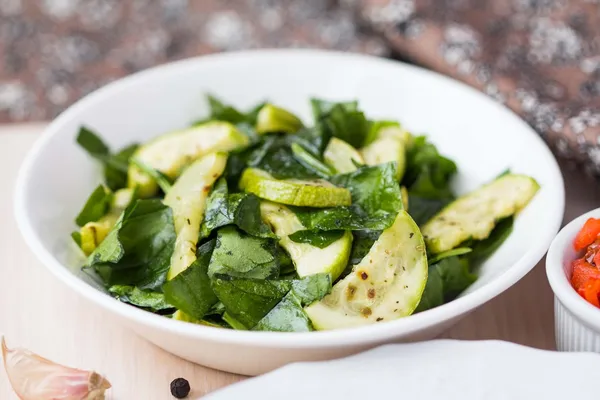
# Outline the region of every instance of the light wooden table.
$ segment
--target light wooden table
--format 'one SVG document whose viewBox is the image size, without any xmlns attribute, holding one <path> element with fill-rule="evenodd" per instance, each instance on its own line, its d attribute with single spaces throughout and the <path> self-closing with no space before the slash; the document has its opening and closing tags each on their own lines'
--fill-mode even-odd
<svg viewBox="0 0 600 400">
<path fill-rule="evenodd" d="M 12 197 L 16 174 L 23 158 L 43 128 L 42 124 L 5 126 L 0 129 L 0 333 L 6 336 L 9 346 L 23 346 L 60 363 L 87 369 L 93 369 L 106 375 L 114 386 L 107 399 L 131 400 L 136 399 L 170 399 L 169 382 L 176 377 L 184 377 L 189 380 L 196 397 L 242 379 L 241 377 L 195 365 L 171 355 L 140 338 L 114 321 L 111 316 L 79 297 L 51 275 L 32 255 L 18 232 L 13 215 Z M 552 294 L 545 278 L 542 262 L 535 269 L 516 285 L 467 317 L 446 333 L 444 337 L 469 340 L 488 339 L 500 339 L 545 349 L 554 349 Z M 586 211 L 600 205 L 600 184 L 582 178 L 576 173 L 565 171 L 568 204 L 565 220 L 569 220 Z M 16 399 L 10 388 L 4 372 L 0 372 L 0 400 Z"/>
</svg>

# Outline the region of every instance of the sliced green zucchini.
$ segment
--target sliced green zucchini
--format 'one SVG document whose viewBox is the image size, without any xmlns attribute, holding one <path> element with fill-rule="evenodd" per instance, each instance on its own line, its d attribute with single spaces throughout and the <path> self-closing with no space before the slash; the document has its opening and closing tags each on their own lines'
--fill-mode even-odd
<svg viewBox="0 0 600 400">
<path fill-rule="evenodd" d="M 188 129 L 172 132 L 161 136 L 143 145 L 133 154 L 132 158 L 139 160 L 145 165 L 158 171 L 172 180 L 178 177 L 182 170 L 193 161 L 209 153 L 216 152 L 227 152 L 248 146 L 249 138 L 230 123 L 218 121 L 212 121 Z M 158 186 L 154 179 L 134 165 L 130 165 L 128 172 L 128 187 L 137 188 L 139 197 L 144 198 L 153 196 L 158 191 Z"/>
<path fill-rule="evenodd" d="M 353 236 L 349 231 L 345 232 L 343 236 L 325 248 L 321 248 L 305 243 L 298 243 L 291 240 L 288 236 L 294 233 L 305 229 L 294 213 L 284 206 L 268 202 L 261 202 L 261 215 L 264 221 L 272 227 L 275 233 L 280 239 L 279 243 L 287 252 L 292 260 L 298 275 L 302 277 L 319 273 L 329 273 L 333 281 L 338 278 L 345 268 L 347 264 L 351 251 Z"/>
<path fill-rule="evenodd" d="M 226 153 L 211 153 L 197 160 L 187 168 L 174 184 L 169 192 L 165 195 L 164 203 L 172 208 L 175 228 L 177 235 L 175 246 L 171 259 L 171 263 L 167 278 L 171 279 L 187 268 L 196 258 L 196 248 L 200 227 L 204 214 L 207 196 L 213 184 L 222 174 L 226 165 L 227 157 Z"/>
<path fill-rule="evenodd" d="M 256 129 L 257 133 L 262 134 L 272 132 L 278 132 L 293 133 L 299 130 L 303 125 L 300 119 L 290 112 L 282 108 L 269 104 L 265 104 L 260 110 L 257 116 Z"/>
<path fill-rule="evenodd" d="M 399 181 L 404 174 L 406 165 L 406 149 L 403 141 L 397 138 L 390 136 L 385 136 L 377 139 L 373 142 L 360 150 L 361 154 L 367 165 L 376 165 L 388 162 L 397 162 L 397 173 L 396 177 Z"/>
<path fill-rule="evenodd" d="M 109 212 L 97 221 L 89 222 L 80 228 L 81 242 L 81 248 L 86 256 L 90 255 L 102 242 L 115 224 L 123 210 L 129 205 L 134 195 L 134 189 L 125 188 L 117 190 L 113 195 L 111 206 Z"/>
<path fill-rule="evenodd" d="M 357 170 L 357 164 L 361 165 L 366 163 L 358 150 L 346 142 L 338 138 L 332 137 L 328 144 L 323 155 L 324 161 L 326 164 L 335 169 L 338 173 L 342 174 L 351 172 Z"/>
<path fill-rule="evenodd" d="M 349 190 L 344 188 L 339 188 L 328 182 L 323 180 L 298 180 L 292 179 L 282 180 L 278 180 L 274 178 L 268 173 L 262 170 L 254 168 L 247 168 L 243 173 L 239 183 L 239 187 L 247 192 L 252 193 L 261 198 L 278 203 L 296 206 L 317 207 L 324 207 L 345 206 L 351 204 L 351 195 Z"/>
<path fill-rule="evenodd" d="M 427 255 L 423 238 L 416 224 L 405 211 L 400 211 L 393 225 L 384 231 L 359 264 L 353 266 L 351 273 L 333 286 L 332 292 L 321 300 L 305 308 L 315 328 L 319 330 L 339 329 L 393 320 L 410 315 L 417 307 L 426 284 L 428 273 Z"/>
<path fill-rule="evenodd" d="M 494 228 L 498 220 L 513 215 L 525 207 L 538 191 L 539 185 L 534 179 L 528 176 L 515 174 L 507 174 L 461 197 L 449 204 L 423 226 L 422 231 L 430 252 L 436 254 L 453 249 L 468 239 L 481 240 L 486 239 Z"/>
</svg>

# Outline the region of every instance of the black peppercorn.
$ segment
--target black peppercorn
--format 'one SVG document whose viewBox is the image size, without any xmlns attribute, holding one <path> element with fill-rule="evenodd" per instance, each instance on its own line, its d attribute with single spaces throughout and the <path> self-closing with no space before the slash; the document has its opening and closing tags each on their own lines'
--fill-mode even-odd
<svg viewBox="0 0 600 400">
<path fill-rule="evenodd" d="M 189 383 L 186 379 L 182 378 L 176 378 L 171 382 L 170 386 L 171 394 L 175 397 L 179 399 L 183 399 L 183 398 L 187 397 L 191 389 Z"/>
</svg>

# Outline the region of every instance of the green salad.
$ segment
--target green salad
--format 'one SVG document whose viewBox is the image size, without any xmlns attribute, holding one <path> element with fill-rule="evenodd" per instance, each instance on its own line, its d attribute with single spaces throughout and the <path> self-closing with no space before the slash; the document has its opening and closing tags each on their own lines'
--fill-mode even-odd
<svg viewBox="0 0 600 400">
<path fill-rule="evenodd" d="M 339 102 L 311 99 L 313 122 L 307 125 L 289 110 L 263 102 L 245 113 L 209 95 L 210 115 L 185 129 L 168 132 L 145 143 L 133 144 L 113 153 L 97 134 L 82 126 L 76 141 L 103 166 L 104 180 L 92 193 L 75 220 L 79 228 L 71 236 L 88 259 L 82 269 L 98 280 L 110 295 L 123 302 L 166 317 L 226 329 L 291 332 L 336 329 L 389 321 L 433 308 L 453 300 L 477 279 L 477 267 L 510 236 L 515 215 L 528 204 L 540 187 L 533 178 L 506 171 L 478 189 L 457 198 L 450 184 L 457 171 L 456 163 L 440 154 L 427 137 L 413 135 L 397 121 L 369 119 L 355 101 Z"/>
</svg>

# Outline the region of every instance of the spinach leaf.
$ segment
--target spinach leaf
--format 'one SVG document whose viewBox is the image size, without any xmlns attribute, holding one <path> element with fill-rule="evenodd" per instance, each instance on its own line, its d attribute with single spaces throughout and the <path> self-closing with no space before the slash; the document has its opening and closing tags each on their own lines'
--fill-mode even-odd
<svg viewBox="0 0 600 400">
<path fill-rule="evenodd" d="M 331 291 L 332 285 L 331 276 L 327 273 L 320 273 L 303 277 L 305 278 L 297 279 L 292 281 L 292 290 L 297 298 L 298 298 L 302 306 L 308 305 L 323 298 Z"/>
<path fill-rule="evenodd" d="M 220 178 L 215 185 L 208 198 L 206 208 L 205 217 L 201 227 L 201 238 L 208 237 L 213 230 L 227 225 L 235 225 L 247 233 L 254 236 L 269 238 L 277 238 L 268 225 L 262 220 L 260 212 L 260 200 L 254 194 L 239 193 L 229 194 L 227 182 L 224 178 Z"/>
<path fill-rule="evenodd" d="M 135 158 L 133 158 L 129 161 L 142 171 L 156 181 L 158 185 L 165 194 L 171 189 L 172 183 L 170 179 L 166 175 L 159 171 L 147 165 L 140 160 Z"/>
<path fill-rule="evenodd" d="M 251 329 L 278 304 L 291 288 L 291 282 L 284 280 L 275 281 L 271 280 L 238 279 L 225 275 L 215 275 L 212 281 L 212 287 L 219 300 L 224 304 L 226 311 L 225 315 L 230 315 L 245 327 Z"/>
<path fill-rule="evenodd" d="M 382 232 L 381 230 L 364 230 L 360 231 L 353 231 L 353 238 L 354 236 L 353 243 L 349 263 L 350 267 L 361 262 L 361 261 L 367 254 L 377 239 L 378 239 Z"/>
<path fill-rule="evenodd" d="M 75 222 L 80 227 L 89 222 L 97 221 L 109 211 L 113 196 L 110 190 L 109 190 L 102 185 L 99 185 L 92 193 L 89 197 L 84 206 L 76 218 Z"/>
<path fill-rule="evenodd" d="M 435 265 L 430 265 L 428 271 L 428 276 L 425 288 L 418 306 L 414 312 L 417 313 L 437 307 L 444 304 L 444 284 L 441 275 L 439 274 Z"/>
<path fill-rule="evenodd" d="M 109 147 L 105 144 L 99 136 L 90 129 L 86 127 L 81 127 L 78 134 L 77 139 L 77 143 L 82 147 L 91 155 L 95 157 L 100 158 L 109 155 L 110 151 Z"/>
<path fill-rule="evenodd" d="M 110 189 L 115 190 L 125 187 L 127 184 L 127 172 L 129 164 L 129 160 L 139 145 L 134 144 L 127 147 L 112 156 L 109 148 L 102 140 L 99 136 L 87 127 L 81 127 L 77 137 L 77 143 L 89 153 L 93 157 L 104 163 L 104 172 L 106 184 Z"/>
<path fill-rule="evenodd" d="M 342 108 L 344 110 L 349 112 L 358 111 L 358 103 L 356 100 L 352 101 L 340 102 L 334 102 L 326 100 L 315 98 L 310 99 L 313 116 L 316 123 L 324 117 L 331 113 L 332 109 L 337 106 Z"/>
<path fill-rule="evenodd" d="M 344 234 L 344 230 L 322 231 L 301 230 L 294 233 L 288 236 L 292 241 L 299 243 L 306 243 L 319 248 L 323 248 L 327 247 L 334 242 L 340 239 Z"/>
<path fill-rule="evenodd" d="M 304 128 L 295 134 L 288 137 L 291 141 L 300 145 L 314 156 L 320 158 L 321 158 L 331 137 L 331 134 L 322 123 L 317 123 L 314 127 Z"/>
<path fill-rule="evenodd" d="M 240 231 L 233 227 L 230 226 L 219 229 L 217 236 L 215 248 L 212 255 L 208 269 L 208 276 L 221 275 L 227 275 L 238 278 L 259 279 L 264 279 L 275 278 L 279 276 L 280 269 L 277 256 L 278 246 L 274 240 L 260 238 L 248 235 Z"/>
<path fill-rule="evenodd" d="M 141 290 L 135 286 L 121 285 L 114 285 L 108 288 L 108 290 L 112 296 L 123 302 L 142 308 L 147 309 L 153 312 L 157 312 L 165 310 L 172 310 L 174 307 L 166 301 L 165 296 L 160 292 Z"/>
<path fill-rule="evenodd" d="M 514 217 L 511 216 L 498 222 L 496 226 L 492 231 L 489 237 L 483 240 L 473 242 L 473 252 L 468 256 L 472 263 L 477 264 L 484 261 L 495 252 L 510 235 L 512 233 L 514 221 Z"/>
<path fill-rule="evenodd" d="M 187 315 L 197 320 L 200 320 L 210 313 L 215 314 L 219 312 L 215 307 L 219 304 L 217 296 L 213 292 L 208 274 L 208 267 L 215 245 L 215 239 L 205 243 L 198 248 L 196 253 L 197 258 L 189 267 L 167 282 L 163 286 L 163 290 L 166 301 L 173 305 Z"/>
<path fill-rule="evenodd" d="M 413 145 L 408 152 L 406 170 L 402 183 L 408 190 L 410 201 L 409 212 L 418 225 L 423 224 L 455 198 L 450 187 L 450 181 L 457 169 L 455 163 L 447 158 L 440 155 L 435 146 L 427 141 L 424 136 L 415 137 Z"/>
<path fill-rule="evenodd" d="M 335 171 L 330 167 L 326 165 L 316 158 L 299 144 L 297 143 L 292 143 L 291 145 L 292 153 L 296 160 L 306 168 L 323 178 L 328 178 L 334 175 Z"/>
<path fill-rule="evenodd" d="M 253 331 L 260 331 L 295 332 L 307 332 L 313 330 L 311 322 L 307 315 L 303 310 L 300 299 L 296 295 L 294 291 L 290 291 L 279 303 L 254 326 Z"/>
<path fill-rule="evenodd" d="M 464 257 L 453 256 L 443 259 L 437 263 L 429 266 L 428 274 L 428 280 L 420 303 L 417 308 L 416 312 L 424 311 L 450 301 L 454 299 L 474 282 L 478 277 L 471 273 L 470 270 L 468 259 Z"/>
<path fill-rule="evenodd" d="M 222 102 L 219 98 L 209 94 L 206 96 L 209 105 L 210 111 L 208 118 L 199 122 L 205 122 L 209 120 L 219 120 L 229 122 L 233 124 L 247 123 L 248 124 L 255 125 L 258 113 L 265 104 L 264 102 L 257 105 L 246 113 L 241 112 L 235 108 Z"/>
<path fill-rule="evenodd" d="M 309 230 L 361 230 L 365 229 L 382 230 L 392 225 L 398 213 L 403 208 L 400 189 L 395 177 L 396 163 L 386 163 L 375 166 L 364 166 L 351 173 L 333 176 L 330 181 L 337 186 L 344 187 L 350 190 L 352 198 L 352 206 L 319 209 L 296 207 L 291 207 L 302 223 Z"/>
<path fill-rule="evenodd" d="M 127 186 L 127 173 L 130 161 L 131 158 L 140 145 L 134 144 L 122 149 L 115 154 L 108 157 L 104 160 L 104 173 L 107 186 L 114 191 Z"/>
<path fill-rule="evenodd" d="M 431 219 L 436 214 L 453 200 L 449 198 L 435 199 L 431 199 L 419 196 L 414 193 L 409 192 L 409 205 L 408 212 L 417 224 L 419 226 L 421 226 Z"/>
<path fill-rule="evenodd" d="M 136 286 L 140 289 L 156 290 L 161 287 L 166 277 L 174 247 L 176 236 L 172 210 L 157 199 L 137 200 L 126 208 L 113 228 L 104 240 L 89 257 L 87 265 L 94 268 L 108 286 L 119 284 Z"/>
<path fill-rule="evenodd" d="M 271 174 L 277 179 L 286 179 L 290 178 L 297 179 L 312 179 L 321 177 L 311 169 L 307 168 L 297 160 L 293 153 L 291 146 L 293 139 L 289 138 L 295 135 L 288 135 L 284 136 L 278 135 L 270 135 L 264 139 L 261 145 L 248 155 L 247 166 L 259 168 Z"/>
<path fill-rule="evenodd" d="M 368 136 L 371 124 L 362 112 L 357 109 L 355 103 L 351 103 L 352 105 L 348 106 L 349 103 L 339 103 L 332 106 L 328 105 L 324 108 L 328 110 L 327 114 L 322 114 L 323 108 L 321 108 L 319 123 L 323 125 L 328 131 L 331 136 L 337 137 L 345 141 L 356 148 L 360 148 L 364 146 Z"/>
<path fill-rule="evenodd" d="M 277 254 L 278 256 L 278 260 L 280 267 L 280 276 L 291 274 L 295 274 L 296 272 L 294 265 L 288 253 L 279 245 Z"/>
</svg>

